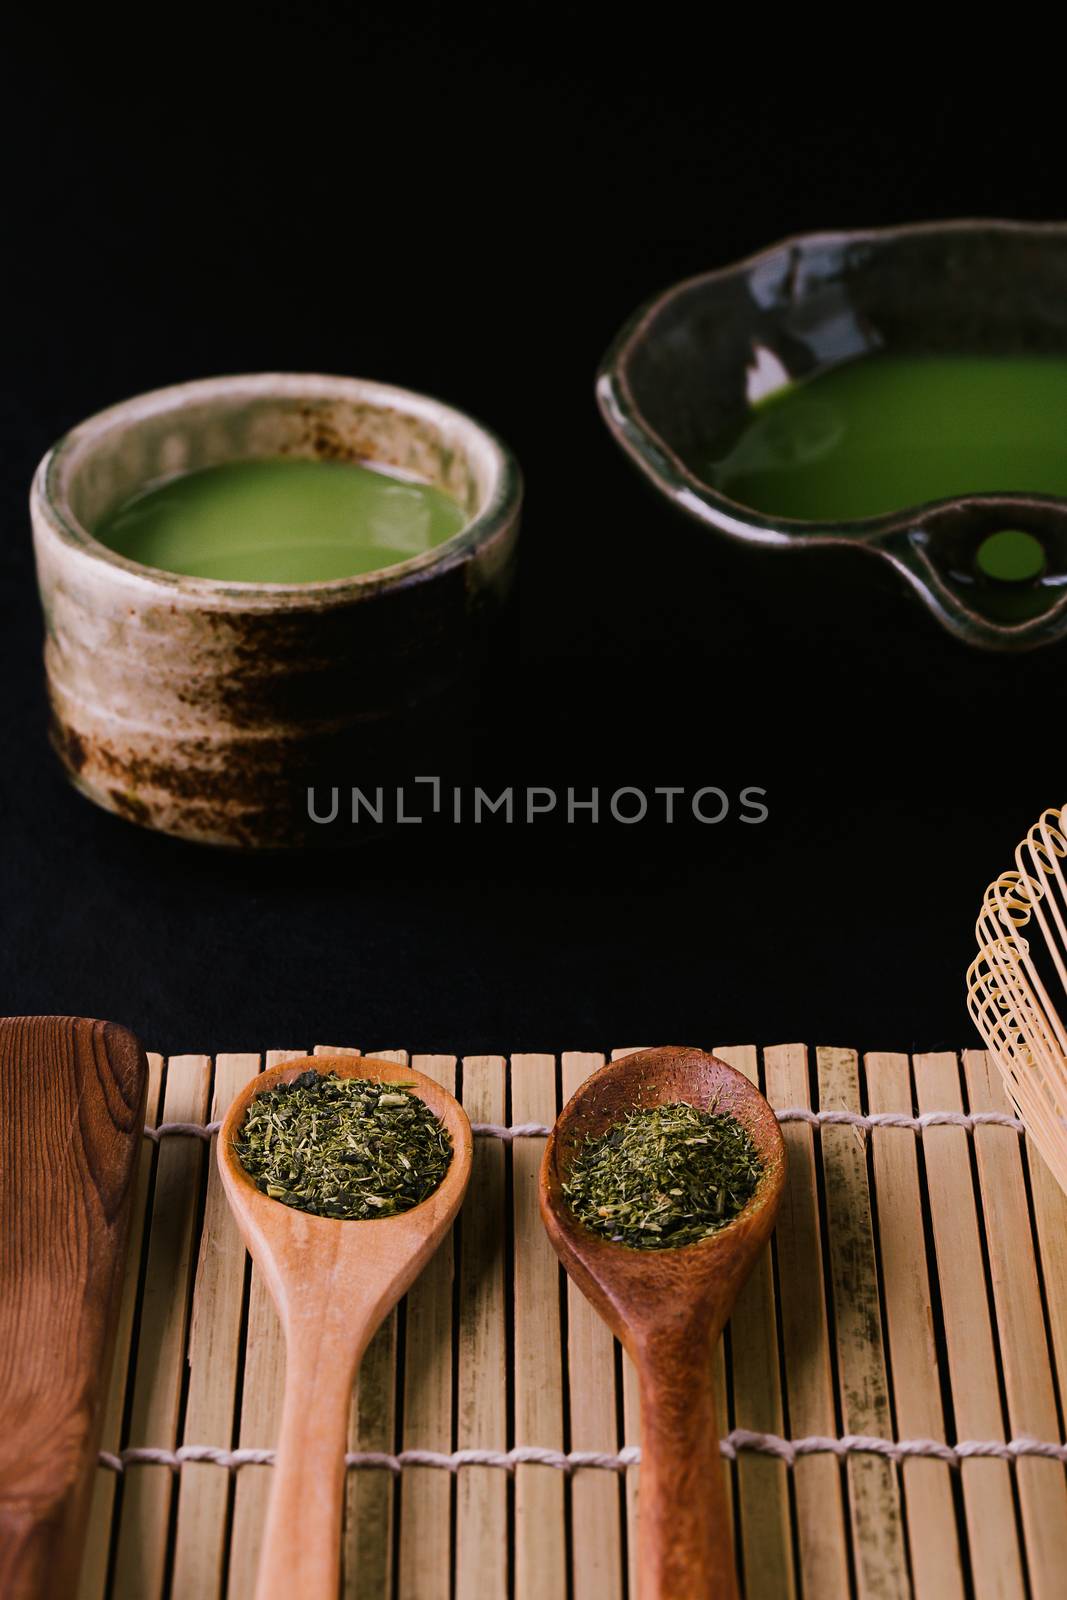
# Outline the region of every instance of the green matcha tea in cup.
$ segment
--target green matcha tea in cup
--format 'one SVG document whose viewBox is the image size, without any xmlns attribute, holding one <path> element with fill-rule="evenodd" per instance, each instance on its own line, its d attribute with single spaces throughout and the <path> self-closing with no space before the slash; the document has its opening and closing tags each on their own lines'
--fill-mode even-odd
<svg viewBox="0 0 1067 1600">
<path fill-rule="evenodd" d="M 422 717 L 430 725 L 471 676 L 512 585 L 522 483 L 513 455 L 490 432 L 457 409 L 413 392 L 362 379 L 290 374 L 259 374 L 199 381 L 139 396 L 83 422 L 47 453 L 35 476 L 31 498 L 38 577 L 46 625 L 45 659 L 54 745 L 72 782 L 98 804 L 138 823 L 189 839 L 242 847 L 280 847 L 318 841 L 307 807 L 308 790 L 356 766 L 374 781 L 374 761 Z"/>
</svg>

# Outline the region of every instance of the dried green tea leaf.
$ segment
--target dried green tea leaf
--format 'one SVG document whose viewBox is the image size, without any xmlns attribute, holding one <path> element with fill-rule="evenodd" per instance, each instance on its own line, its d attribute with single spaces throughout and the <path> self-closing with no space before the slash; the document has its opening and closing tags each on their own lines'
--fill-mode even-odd
<svg viewBox="0 0 1067 1600">
<path fill-rule="evenodd" d="M 633 1111 L 598 1137 L 587 1137 L 578 1148 L 562 1188 L 572 1211 L 586 1226 L 610 1239 L 636 1249 L 657 1250 L 696 1243 L 724 1227 L 744 1209 L 757 1187 L 763 1167 L 754 1143 L 741 1124 L 729 1115 L 701 1110 L 683 1101 Z"/>
<path fill-rule="evenodd" d="M 262 1192 L 289 1206 L 326 1217 L 360 1220 L 397 1215 L 421 1203 L 440 1185 L 452 1160 L 451 1135 L 422 1099 L 399 1084 L 308 1070 L 288 1083 L 280 1083 L 251 1099 L 234 1147 L 239 1159 Z"/>
</svg>

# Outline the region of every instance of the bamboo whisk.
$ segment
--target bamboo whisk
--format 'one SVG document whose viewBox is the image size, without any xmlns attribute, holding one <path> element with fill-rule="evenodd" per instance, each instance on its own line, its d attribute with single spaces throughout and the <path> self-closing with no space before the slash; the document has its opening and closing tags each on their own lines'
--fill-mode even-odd
<svg viewBox="0 0 1067 1600">
<path fill-rule="evenodd" d="M 1039 1151 L 1061 1187 L 1067 1192 L 1067 1031 L 1054 1003 L 1067 1007 L 1067 878 L 1062 867 L 1067 856 L 1066 807 L 1044 811 L 1015 852 L 1015 870 L 1004 873 L 987 888 L 976 927 L 979 951 L 967 974 L 969 1011 L 1001 1071 L 1009 1095 Z M 1034 924 L 1042 937 L 1033 939 Z"/>
</svg>

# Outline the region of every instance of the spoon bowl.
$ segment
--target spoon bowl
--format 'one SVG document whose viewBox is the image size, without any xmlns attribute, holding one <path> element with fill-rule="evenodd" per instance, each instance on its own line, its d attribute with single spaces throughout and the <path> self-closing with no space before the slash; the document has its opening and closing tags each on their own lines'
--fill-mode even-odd
<svg viewBox="0 0 1067 1600">
<path fill-rule="evenodd" d="M 640 1600 L 734 1600 L 737 1592 L 725 1499 L 712 1378 L 712 1352 L 742 1286 L 772 1231 L 785 1180 L 785 1150 L 775 1113 L 748 1079 L 715 1057 L 693 1049 L 671 1047 L 631 1054 L 591 1075 L 563 1110 L 547 1143 L 541 1173 L 540 1201 L 545 1227 L 564 1266 L 635 1362 L 640 1383 L 642 1448 L 638 1561 Z M 677 1102 L 732 1116 L 746 1129 L 758 1152 L 763 1169 L 754 1195 L 736 1218 L 704 1241 L 655 1251 L 638 1250 L 593 1232 L 571 1212 L 562 1188 L 577 1151 L 586 1140 L 600 1136 L 631 1111 Z"/>
<path fill-rule="evenodd" d="M 447 1233 L 461 1205 L 470 1176 L 473 1146 L 469 1121 L 455 1098 L 433 1080 L 399 1063 L 340 1054 L 289 1061 L 254 1078 L 234 1100 L 219 1132 L 218 1159 L 221 1178 L 243 1238 L 277 1306 L 287 1342 L 286 1384 L 280 1437 L 256 1590 L 256 1600 L 335 1600 L 339 1589 L 346 1439 L 353 1387 L 360 1360 L 378 1326 L 409 1287 Z M 365 1221 L 322 1217 L 296 1209 L 265 1195 L 242 1165 L 234 1145 L 252 1098 L 309 1070 L 403 1086 L 421 1098 L 450 1133 L 453 1159 L 439 1187 L 420 1204 L 398 1215 Z"/>
</svg>

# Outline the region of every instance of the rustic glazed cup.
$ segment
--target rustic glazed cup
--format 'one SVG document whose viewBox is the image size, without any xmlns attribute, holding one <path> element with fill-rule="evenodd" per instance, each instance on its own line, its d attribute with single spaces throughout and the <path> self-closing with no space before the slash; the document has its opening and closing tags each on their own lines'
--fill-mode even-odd
<svg viewBox="0 0 1067 1600">
<path fill-rule="evenodd" d="M 947 630 L 970 643 L 1003 650 L 1028 648 L 1054 641 L 1067 633 L 1067 498 L 1010 493 L 965 495 L 857 521 L 817 523 L 767 515 L 721 494 L 701 473 L 710 442 L 739 428 L 770 372 L 775 387 L 869 352 L 1067 355 L 1067 225 L 969 221 L 797 237 L 738 264 L 685 281 L 660 294 L 637 313 L 608 350 L 598 378 L 598 400 L 611 433 L 658 488 L 685 511 L 735 540 L 792 550 L 823 546 L 855 546 L 893 565 Z M 1001 529 L 1025 530 L 1045 548 L 1045 571 L 1029 583 L 1004 585 L 975 573 L 974 554 L 983 540 Z"/>
<path fill-rule="evenodd" d="M 262 374 L 199 381 L 139 396 L 81 423 L 43 458 L 33 482 L 31 504 L 39 583 L 46 623 L 45 656 L 54 745 L 73 783 L 98 804 L 135 822 L 192 840 L 244 847 L 283 847 L 321 839 L 308 815 L 307 788 L 357 770 L 370 783 L 420 711 L 448 702 L 476 666 L 512 581 L 522 482 L 514 457 L 488 431 L 456 409 L 415 393 L 355 378 Z M 452 496 L 468 514 L 462 530 L 433 550 L 388 568 L 351 578 L 294 585 L 219 581 L 174 575 L 129 560 L 96 541 L 93 531 L 115 506 L 168 477 L 233 461 L 286 457 L 374 462 L 416 475 Z"/>
</svg>

